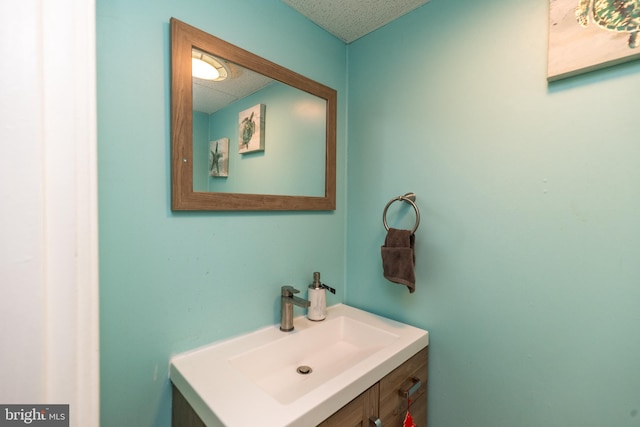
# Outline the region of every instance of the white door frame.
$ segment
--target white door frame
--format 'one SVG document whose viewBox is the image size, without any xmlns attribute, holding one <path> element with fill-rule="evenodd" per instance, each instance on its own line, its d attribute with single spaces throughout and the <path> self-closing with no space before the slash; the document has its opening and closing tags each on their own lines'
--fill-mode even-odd
<svg viewBox="0 0 640 427">
<path fill-rule="evenodd" d="M 0 392 L 0 404 L 69 404 L 71 426 L 99 426 L 99 410 L 98 243 L 97 174 L 95 0 L 9 0 L 0 2 L 0 57 L 0 158 L 0 327 L 0 377 L 4 380 Z"/>
</svg>

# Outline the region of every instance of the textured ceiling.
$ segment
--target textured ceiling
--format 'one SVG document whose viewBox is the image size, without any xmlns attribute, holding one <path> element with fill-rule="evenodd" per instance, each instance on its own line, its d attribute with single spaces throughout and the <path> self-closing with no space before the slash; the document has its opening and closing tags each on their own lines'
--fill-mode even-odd
<svg viewBox="0 0 640 427">
<path fill-rule="evenodd" d="M 428 2 L 430 0 L 281 0 L 286 4 L 290 6 L 309 19 L 347 43 L 351 42 L 384 25 Z"/>
</svg>

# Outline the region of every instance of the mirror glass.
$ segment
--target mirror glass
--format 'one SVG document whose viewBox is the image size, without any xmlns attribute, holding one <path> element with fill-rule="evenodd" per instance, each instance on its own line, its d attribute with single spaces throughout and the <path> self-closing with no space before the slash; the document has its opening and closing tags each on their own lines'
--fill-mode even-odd
<svg viewBox="0 0 640 427">
<path fill-rule="evenodd" d="M 319 197 L 324 195 L 324 183 L 326 127 L 326 100 L 257 73 L 221 58 L 215 58 L 228 70 L 226 79 L 219 81 L 193 78 L 193 191 L 290 195 Z M 256 144 L 250 144 L 253 137 Z"/>
<path fill-rule="evenodd" d="M 329 88 L 172 18 L 172 210 L 335 210 L 335 135 L 336 91 Z M 200 59 L 214 66 L 215 75 L 205 78 L 191 76 Z"/>
</svg>

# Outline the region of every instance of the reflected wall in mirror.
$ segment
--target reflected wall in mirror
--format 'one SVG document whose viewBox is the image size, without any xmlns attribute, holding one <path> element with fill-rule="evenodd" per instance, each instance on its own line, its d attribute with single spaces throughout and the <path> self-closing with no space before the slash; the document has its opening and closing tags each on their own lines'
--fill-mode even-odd
<svg viewBox="0 0 640 427">
<path fill-rule="evenodd" d="M 336 91 L 173 18 L 171 22 L 172 112 L 171 151 L 172 185 L 172 210 L 334 210 L 336 183 Z M 243 130 L 246 138 L 261 125 L 250 116 L 242 118 L 240 113 L 256 106 L 262 106 L 262 125 L 264 150 L 251 151 L 241 150 Z M 202 54 L 213 57 L 210 61 L 226 76 L 213 80 L 192 77 L 192 59 Z M 211 176 L 210 170 L 224 154 L 211 151 L 211 141 L 229 140 L 226 176 Z"/>
</svg>

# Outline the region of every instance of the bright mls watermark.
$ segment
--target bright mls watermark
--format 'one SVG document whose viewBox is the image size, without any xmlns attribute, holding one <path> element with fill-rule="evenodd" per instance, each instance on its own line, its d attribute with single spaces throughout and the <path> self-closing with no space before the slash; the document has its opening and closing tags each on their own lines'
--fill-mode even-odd
<svg viewBox="0 0 640 427">
<path fill-rule="evenodd" d="M 69 404 L 43 405 L 34 405 L 30 404 L 20 405 L 0 405 L 0 427 L 19 426 L 30 425 L 40 427 L 69 427 Z"/>
</svg>

